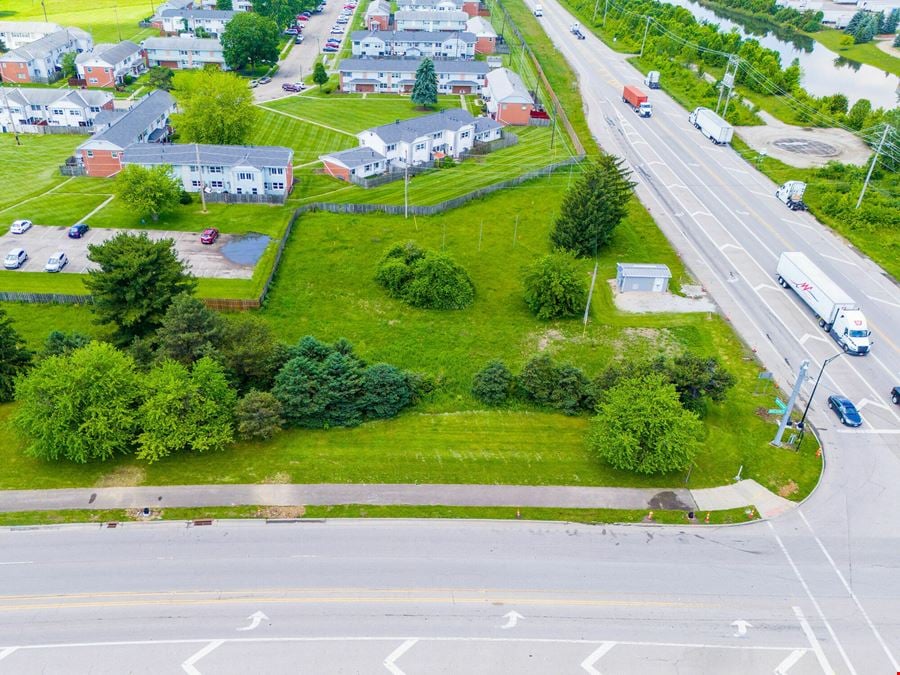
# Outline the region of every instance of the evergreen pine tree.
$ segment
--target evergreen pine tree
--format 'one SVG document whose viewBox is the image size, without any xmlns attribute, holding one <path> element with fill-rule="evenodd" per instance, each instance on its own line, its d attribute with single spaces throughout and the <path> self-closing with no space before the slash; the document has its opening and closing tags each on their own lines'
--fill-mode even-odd
<svg viewBox="0 0 900 675">
<path fill-rule="evenodd" d="M 425 107 L 436 105 L 437 101 L 437 79 L 433 61 L 426 57 L 418 67 L 411 97 L 412 102 L 424 108 Z"/>
</svg>

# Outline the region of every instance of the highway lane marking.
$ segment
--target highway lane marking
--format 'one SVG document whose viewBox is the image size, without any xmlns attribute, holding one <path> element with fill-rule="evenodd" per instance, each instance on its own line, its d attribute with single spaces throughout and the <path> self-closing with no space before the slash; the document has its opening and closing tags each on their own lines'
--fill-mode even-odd
<svg viewBox="0 0 900 675">
<path fill-rule="evenodd" d="M 818 254 L 823 257 L 837 262 L 855 267 L 859 266 L 855 263 L 844 258 L 833 256 L 821 252 Z"/>
<path fill-rule="evenodd" d="M 757 291 L 764 289 L 779 291 L 781 290 L 780 287 L 770 284 L 762 283 L 752 288 Z"/>
<path fill-rule="evenodd" d="M 834 672 L 819 642 L 811 628 L 802 611 L 799 607 L 794 606 L 793 610 L 799 622 L 804 633 L 807 637 L 814 652 L 821 666 L 826 673 L 832 673 Z M 794 658 L 794 660 L 785 667 L 783 667 L 789 659 L 795 656 L 796 652 L 794 652 L 777 667 L 776 672 L 786 673 L 789 668 L 795 664 L 799 657 Z"/>
<path fill-rule="evenodd" d="M 900 304 L 896 303 L 873 296 L 866 294 L 865 297 L 878 302 L 883 303 L 896 308 L 900 308 Z"/>
<path fill-rule="evenodd" d="M 894 656 L 878 630 L 873 623 L 856 595 L 835 563 L 833 559 L 800 509 L 798 513 L 831 566 L 835 573 L 863 616 L 866 622 L 890 661 L 892 665 L 893 670 L 900 672 L 900 664 Z"/>
<path fill-rule="evenodd" d="M 589 675 L 601 675 L 600 671 L 593 666 L 598 661 L 617 644 L 614 642 L 604 642 L 586 658 L 584 660 L 580 665 Z"/>
<path fill-rule="evenodd" d="M 785 218 L 781 218 L 782 221 L 792 225 L 794 225 L 808 229 L 815 229 L 815 227 L 809 224 L 804 223 L 791 219 Z"/>
<path fill-rule="evenodd" d="M 767 520 L 766 523 L 781 550 L 809 599 L 813 605 L 835 644 L 844 661 L 853 675 L 856 675 L 856 671 L 849 659 L 843 647 L 830 623 L 827 619 L 818 602 L 806 582 L 773 525 L 771 521 Z M 833 674 L 834 670 L 829 665 L 825 672 Z M 801 622 L 801 627 L 805 628 Z"/>
<path fill-rule="evenodd" d="M 796 650 L 789 655 L 781 662 L 776 667 L 774 671 L 775 675 L 786 675 L 791 668 L 807 653 L 806 650 Z"/>
<path fill-rule="evenodd" d="M 736 173 L 744 174 L 745 175 L 749 175 L 749 172 L 743 169 L 730 167 L 726 167 L 725 166 L 726 170 Z"/>
<path fill-rule="evenodd" d="M 718 247 L 720 251 L 724 251 L 729 248 L 732 248 L 740 251 L 744 250 L 743 247 L 731 243 L 727 243 Z M 695 213 L 690 214 L 693 216 Z M 711 215 L 710 213 L 705 215 Z"/>
<path fill-rule="evenodd" d="M 212 641 L 182 663 L 182 669 L 189 675 L 200 675 L 200 671 L 195 668 L 194 664 L 220 646 L 226 641 L 222 639 Z"/>
<path fill-rule="evenodd" d="M 13 646 L 15 647 L 10 647 L 0 650 L 0 661 L 1 661 L 19 649 L 20 648 Z"/>
<path fill-rule="evenodd" d="M 803 345 L 810 339 L 819 341 L 823 342 L 827 344 L 828 340 L 821 335 L 805 333 L 799 340 L 800 344 Z"/>
<path fill-rule="evenodd" d="M 18 565 L 33 564 L 33 561 L 8 561 L 4 562 L 0 562 L 0 565 Z"/>
<path fill-rule="evenodd" d="M 887 435 L 893 435 L 900 434 L 900 429 L 858 429 L 835 429 L 834 432 L 841 434 L 857 434 L 880 435 L 884 434 Z M 900 673 L 900 670 L 896 671 Z"/>
<path fill-rule="evenodd" d="M 396 660 L 417 643 L 418 639 L 408 639 L 400 645 L 386 657 L 382 665 L 394 675 L 404 675 L 404 672 L 395 663 Z"/>
</svg>

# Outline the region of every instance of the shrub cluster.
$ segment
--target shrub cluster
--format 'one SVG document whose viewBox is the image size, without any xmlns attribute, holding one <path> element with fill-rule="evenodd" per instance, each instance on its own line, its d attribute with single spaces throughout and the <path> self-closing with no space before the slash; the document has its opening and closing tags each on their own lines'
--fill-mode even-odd
<svg viewBox="0 0 900 675">
<path fill-rule="evenodd" d="M 402 300 L 414 307 L 429 309 L 462 309 L 470 305 L 474 299 L 474 286 L 467 272 L 446 254 L 422 249 L 413 241 L 392 245 L 381 258 L 376 273 L 376 281 L 383 286 L 392 297 Z"/>
</svg>

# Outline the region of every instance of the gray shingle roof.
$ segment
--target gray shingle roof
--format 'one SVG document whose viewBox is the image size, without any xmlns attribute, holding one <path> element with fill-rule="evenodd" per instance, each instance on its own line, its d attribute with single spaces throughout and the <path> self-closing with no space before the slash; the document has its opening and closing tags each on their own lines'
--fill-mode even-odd
<svg viewBox="0 0 900 675">
<path fill-rule="evenodd" d="M 159 15 L 166 18 L 171 17 L 225 19 L 230 19 L 238 13 L 230 10 L 183 9 L 165 9 Z"/>
<path fill-rule="evenodd" d="M 343 151 L 322 155 L 318 158 L 323 161 L 330 159 L 337 160 L 342 164 L 349 168 L 354 168 L 378 161 L 384 161 L 386 158 L 375 150 L 367 147 L 359 147 Z"/>
<path fill-rule="evenodd" d="M 25 61 L 45 58 L 47 54 L 60 47 L 64 46 L 75 39 L 76 36 L 68 30 L 64 29 L 45 36 L 18 48 L 10 51 L 0 57 L 0 61 L 10 61 L 14 62 Z"/>
<path fill-rule="evenodd" d="M 452 21 L 466 23 L 470 17 L 465 12 L 459 11 L 419 10 L 398 10 L 394 15 L 395 23 L 401 21 L 432 21 L 436 22 L 447 21 Z"/>
<path fill-rule="evenodd" d="M 125 58 L 135 53 L 140 51 L 141 47 L 133 42 L 127 40 L 116 44 L 98 44 L 90 51 L 81 53 L 76 56 L 76 63 L 83 63 L 93 60 L 99 60 L 113 66 Z"/>
<path fill-rule="evenodd" d="M 475 131 L 477 135 L 494 129 L 503 128 L 503 124 L 493 119 L 486 117 L 479 117 L 475 119 Z"/>
<path fill-rule="evenodd" d="M 430 115 L 404 120 L 399 120 L 392 124 L 388 124 L 366 130 L 378 136 L 386 143 L 392 143 L 400 141 L 411 142 L 418 138 L 438 131 L 449 130 L 456 131 L 465 126 L 474 124 L 475 118 L 467 111 L 460 108 L 446 110 Z"/>
<path fill-rule="evenodd" d="M 654 278 L 658 277 L 671 278 L 671 273 L 667 265 L 659 264 L 617 263 L 617 271 L 621 271 L 624 276 L 633 277 L 649 277 Z"/>
<path fill-rule="evenodd" d="M 370 4 L 365 13 L 365 17 L 374 16 L 381 16 L 385 15 L 389 16 L 391 12 L 390 5 L 382 0 L 374 0 Z"/>
<path fill-rule="evenodd" d="M 167 113 L 173 106 L 174 100 L 168 92 L 161 90 L 155 90 L 140 101 L 132 108 L 115 120 L 112 125 L 91 137 L 88 142 L 95 141 L 105 141 L 122 149 L 135 142 L 138 138 L 159 116 Z"/>
<path fill-rule="evenodd" d="M 503 102 L 524 103 L 534 103 L 530 93 L 519 74 L 507 68 L 497 68 L 487 74 L 487 84 L 494 100 Z"/>
<path fill-rule="evenodd" d="M 94 119 L 94 127 L 102 131 L 102 128 L 110 126 L 116 121 L 128 112 L 125 110 L 112 109 L 114 110 L 102 110 Z"/>
<path fill-rule="evenodd" d="M 441 43 L 452 38 L 456 38 L 468 43 L 474 44 L 477 38 L 473 33 L 456 31 L 355 31 L 351 33 L 351 40 L 358 41 L 373 37 L 383 39 L 386 43 L 409 42 Z"/>
<path fill-rule="evenodd" d="M 135 143 L 125 147 L 123 164 L 159 165 L 163 164 L 178 165 L 196 165 L 198 152 L 201 165 L 226 166 L 250 166 L 260 169 L 268 167 L 286 167 L 292 163 L 293 149 L 280 146 L 245 146 L 227 145 Z"/>
<path fill-rule="evenodd" d="M 446 2 L 447 0 L 397 0 L 398 9 L 402 9 L 409 6 L 422 7 L 434 7 L 443 2 Z M 463 0 L 449 0 L 451 2 L 459 9 L 463 6 Z"/>
<path fill-rule="evenodd" d="M 370 71 L 415 72 L 423 59 L 417 58 L 409 59 L 386 58 L 382 59 L 351 58 L 342 60 L 339 67 L 340 73 L 347 73 L 355 71 Z M 482 61 L 450 60 L 438 60 L 434 62 L 436 74 L 449 73 L 466 73 L 486 75 L 490 70 L 487 64 Z"/>
<path fill-rule="evenodd" d="M 222 52 L 223 48 L 219 40 L 215 38 L 168 37 L 152 37 L 144 40 L 142 44 L 145 49 L 199 51 L 207 51 Z"/>
<path fill-rule="evenodd" d="M 92 106 L 101 106 L 114 99 L 111 93 L 103 91 L 86 89 L 85 90 L 50 88 L 17 88 L 7 88 L 5 94 L 9 101 L 22 105 L 44 105 L 48 106 L 63 101 L 70 101 L 87 107 Z M 4 100 L 0 96 L 0 101 Z"/>
</svg>

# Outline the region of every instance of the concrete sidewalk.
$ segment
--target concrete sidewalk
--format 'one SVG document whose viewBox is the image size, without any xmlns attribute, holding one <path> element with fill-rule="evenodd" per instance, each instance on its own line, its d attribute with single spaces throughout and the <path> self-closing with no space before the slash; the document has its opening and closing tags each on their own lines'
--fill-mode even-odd
<svg viewBox="0 0 900 675">
<path fill-rule="evenodd" d="M 763 517 L 778 514 L 793 504 L 772 494 L 753 481 L 742 481 L 738 484 L 705 490 L 673 490 L 563 486 L 459 485 L 445 484 L 278 484 L 87 488 L 0 491 L 0 512 L 45 510 L 203 507 L 249 505 L 268 506 L 364 504 L 373 505 L 422 505 L 512 507 L 592 508 L 702 511 L 755 505 Z"/>
</svg>

